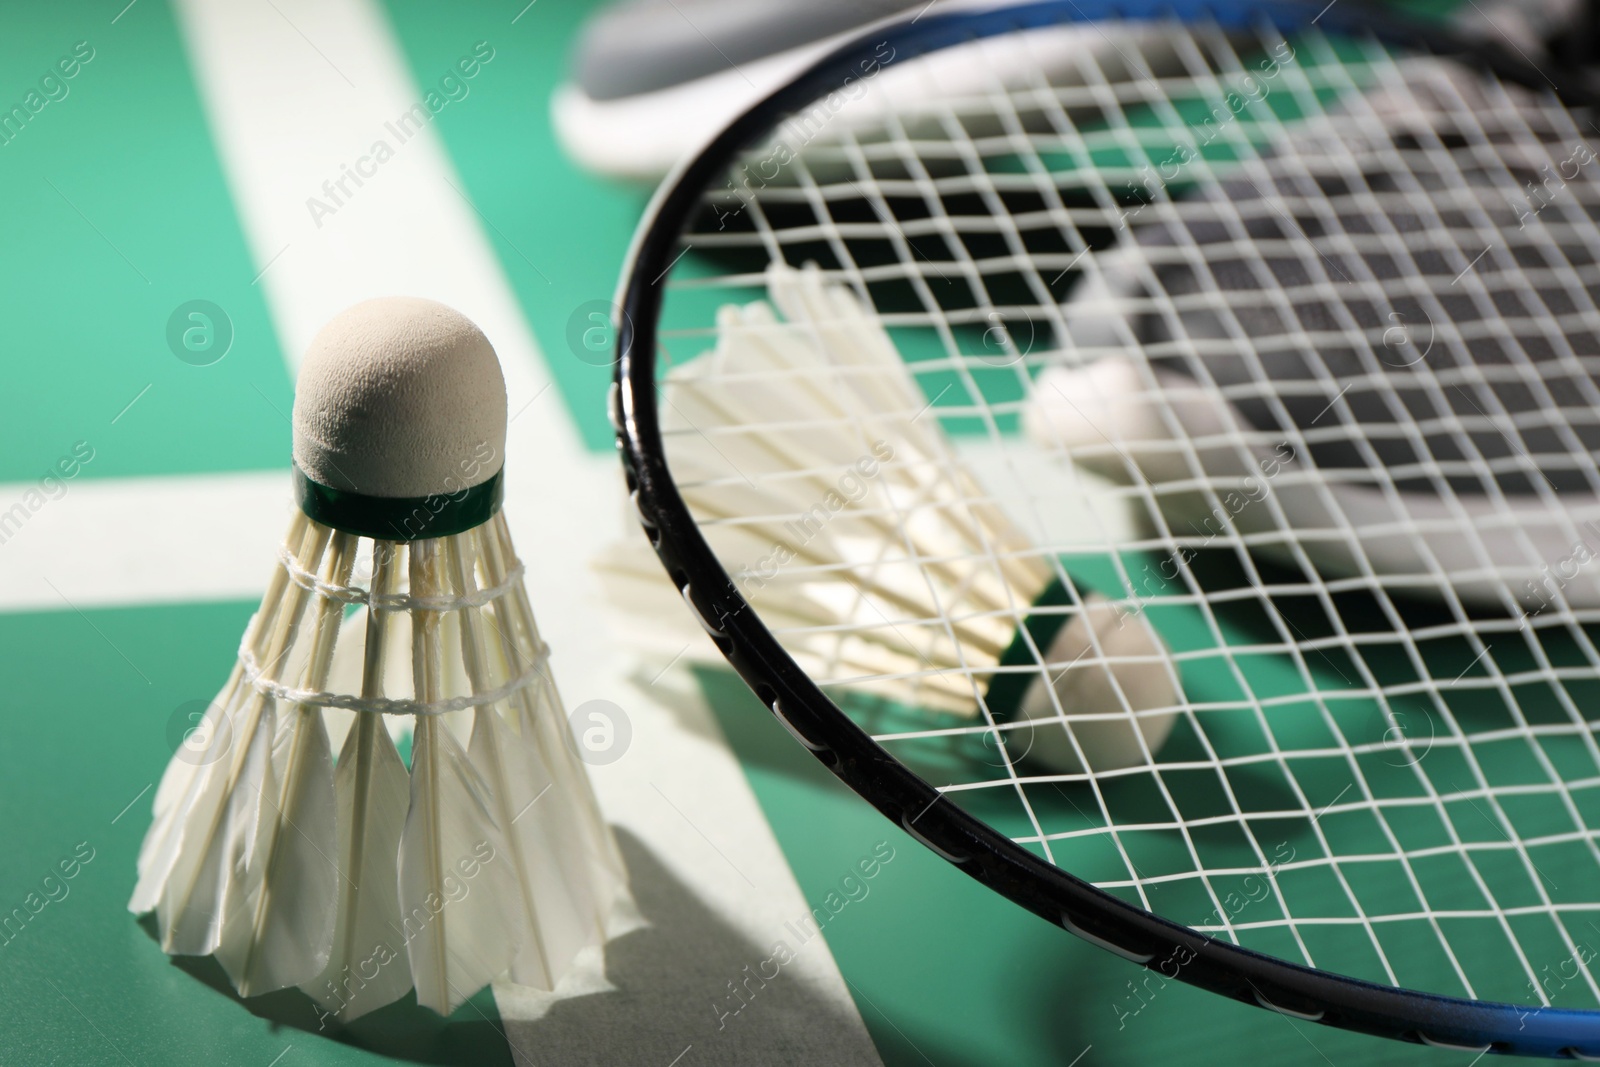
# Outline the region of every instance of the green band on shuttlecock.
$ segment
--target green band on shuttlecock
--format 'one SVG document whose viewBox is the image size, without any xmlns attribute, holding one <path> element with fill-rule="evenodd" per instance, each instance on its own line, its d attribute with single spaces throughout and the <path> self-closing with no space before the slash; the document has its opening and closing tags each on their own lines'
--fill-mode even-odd
<svg viewBox="0 0 1600 1067">
<path fill-rule="evenodd" d="M 997 667 L 1036 667 L 1039 661 L 1033 648 L 1042 654 L 1051 647 L 1063 627 L 1073 615 L 1069 612 L 1032 610 L 1024 619 L 1021 627 L 998 661 Z M 1011 671 L 994 675 L 985 694 L 985 702 L 996 721 L 1006 721 L 1015 717 L 1030 686 L 1038 676 L 1037 670 Z M 1054 577 L 1032 604 L 1033 609 L 1068 607 L 1076 601 L 1058 576 Z M 1032 638 L 1032 648 L 1024 633 Z"/>
<path fill-rule="evenodd" d="M 297 465 L 293 466 L 294 494 L 298 505 L 309 518 L 339 531 L 382 540 L 408 542 L 459 534 L 485 523 L 500 509 L 503 499 L 503 468 L 482 483 L 459 491 L 416 498 L 383 498 L 332 488 L 311 480 Z"/>
</svg>

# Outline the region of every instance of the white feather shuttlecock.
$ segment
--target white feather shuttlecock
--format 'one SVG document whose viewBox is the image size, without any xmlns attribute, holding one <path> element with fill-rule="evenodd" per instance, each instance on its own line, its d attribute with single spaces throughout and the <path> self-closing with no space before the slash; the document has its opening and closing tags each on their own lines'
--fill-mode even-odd
<svg viewBox="0 0 1600 1067">
<path fill-rule="evenodd" d="M 815 265 L 799 271 L 777 262 L 766 273 L 770 300 L 719 309 L 717 347 L 704 357 L 671 369 L 662 384 L 660 411 L 668 463 L 679 491 L 742 595 L 811 677 L 930 711 L 976 716 L 983 698 L 995 718 L 1052 718 L 1064 726 L 1081 714 L 1113 726 L 1137 746 L 1133 716 L 1152 753 L 1170 732 L 1178 704 L 1170 672 L 1155 664 L 1167 688 L 1141 688 L 1142 704 L 1085 707 L 1079 693 L 1092 673 L 1110 676 L 1116 652 L 1083 653 L 1080 613 L 1061 592 L 1056 569 L 963 466 L 886 331 L 847 288 L 827 283 Z M 625 618 L 649 621 L 637 636 L 668 658 L 712 647 L 694 632 L 661 628 L 664 618 L 692 619 L 646 546 L 631 543 L 612 547 L 598 561 L 610 600 Z M 1144 620 L 1129 618 L 1120 654 L 1160 661 L 1165 648 Z M 1018 631 L 1052 590 L 1055 622 L 1043 647 L 1030 648 Z M 1145 754 L 1097 744 L 1085 756 L 1094 771 L 1146 762 Z M 1036 745 L 1061 770 L 1083 769 L 1069 743 Z"/>
<path fill-rule="evenodd" d="M 197 730 L 176 753 L 158 789 L 129 910 L 155 913 L 163 949 L 172 954 L 215 956 L 244 997 L 297 986 L 345 1022 L 415 991 L 417 1002 L 446 1015 L 487 984 L 501 979 L 552 990 L 584 948 L 602 943 L 628 908 L 623 865 L 576 754 L 499 504 L 506 420 L 505 388 L 497 359 L 484 334 L 457 312 L 431 301 L 396 298 L 361 303 L 333 320 L 313 341 L 299 378 L 294 409 L 297 510 L 265 596 L 245 633 L 234 669 Z M 397 717 L 414 722 L 409 768 L 386 727 Z"/>
</svg>

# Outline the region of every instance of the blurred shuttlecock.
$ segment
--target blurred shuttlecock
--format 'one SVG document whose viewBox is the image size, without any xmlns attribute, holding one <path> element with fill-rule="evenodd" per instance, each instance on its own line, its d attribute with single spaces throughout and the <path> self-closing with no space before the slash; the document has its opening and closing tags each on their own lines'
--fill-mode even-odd
<svg viewBox="0 0 1600 1067">
<path fill-rule="evenodd" d="M 506 420 L 505 388 L 496 357 L 483 333 L 456 312 L 428 300 L 366 301 L 336 318 L 314 339 L 300 375 L 295 406 L 295 481 L 299 505 L 260 609 L 247 629 L 231 676 L 161 780 L 129 910 L 156 913 L 162 946 L 170 954 L 215 955 L 242 996 L 298 986 L 342 1020 L 362 1015 L 415 989 L 418 1003 L 447 1014 L 486 984 L 503 979 L 551 990 L 585 947 L 602 943 L 626 900 L 622 863 L 573 748 L 499 504 Z M 413 720 L 409 769 L 386 726 L 394 716 Z"/>
<path fill-rule="evenodd" d="M 662 429 L 675 483 L 735 585 L 801 666 L 816 680 L 873 692 L 905 705 L 967 716 L 977 715 L 980 698 L 997 721 L 1023 714 L 1066 726 L 1082 711 L 1132 743 L 1085 748 L 1088 766 L 1095 771 L 1144 762 L 1134 723 L 1153 752 L 1170 730 L 1178 700 L 1169 670 L 1155 666 L 1166 686 L 1140 689 L 1142 703 L 1082 709 L 1078 693 L 1092 672 L 1110 677 L 1116 653 L 1159 662 L 1165 649 L 1142 617 L 1120 620 L 1134 642 L 1110 653 L 1102 628 L 1071 624 L 1083 611 L 1064 590 L 1053 563 L 984 492 L 958 458 L 888 335 L 848 289 L 827 283 L 814 265 L 800 271 L 775 262 L 766 275 L 771 300 L 720 309 L 716 350 L 670 371 L 662 385 Z M 611 601 L 627 616 L 652 623 L 644 638 L 668 657 L 708 644 L 681 630 L 664 631 L 658 620 L 685 616 L 680 597 L 643 544 L 610 549 L 599 562 Z M 1069 743 L 1033 746 L 1061 770 L 1082 769 Z"/>
</svg>

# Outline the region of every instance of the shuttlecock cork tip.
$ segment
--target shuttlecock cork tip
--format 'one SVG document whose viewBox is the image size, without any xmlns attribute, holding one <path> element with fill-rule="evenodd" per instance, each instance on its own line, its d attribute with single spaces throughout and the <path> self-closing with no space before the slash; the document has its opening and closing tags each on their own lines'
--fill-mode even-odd
<svg viewBox="0 0 1600 1067">
<path fill-rule="evenodd" d="M 455 494 L 490 481 L 503 467 L 507 414 L 505 383 L 497 356 L 483 332 L 460 312 L 434 301 L 411 297 L 391 297 L 364 301 L 335 316 L 312 340 L 300 370 L 293 410 L 293 459 L 307 480 L 337 492 L 386 499 L 418 499 Z"/>
</svg>

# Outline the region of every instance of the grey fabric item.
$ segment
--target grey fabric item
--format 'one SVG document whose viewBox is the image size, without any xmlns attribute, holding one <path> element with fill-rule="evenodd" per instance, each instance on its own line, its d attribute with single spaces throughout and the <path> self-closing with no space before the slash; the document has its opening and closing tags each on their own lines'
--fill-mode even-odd
<svg viewBox="0 0 1600 1067">
<path fill-rule="evenodd" d="M 1533 60 L 1548 54 L 1546 43 L 1557 39 L 1578 22 L 1581 9 L 1586 0 L 1476 0 L 1459 6 L 1453 16 L 1456 30 L 1469 36 L 1508 42 Z"/>
<path fill-rule="evenodd" d="M 656 91 L 766 57 L 846 31 L 910 7 L 904 0 L 665 0 L 624 0 L 605 9 L 585 27 L 573 58 L 573 77 L 580 89 L 595 101 L 611 100 Z"/>
<path fill-rule="evenodd" d="M 1140 314 L 1132 327 L 1152 364 L 1218 385 L 1238 412 L 1258 431 L 1287 431 L 1283 416 L 1305 435 L 1311 460 L 1322 468 L 1363 469 L 1374 457 L 1388 468 L 1469 462 L 1481 472 L 1447 478 L 1456 494 L 1489 494 L 1487 460 L 1501 493 L 1530 495 L 1545 488 L 1516 466 L 1519 452 L 1533 458 L 1545 480 L 1560 492 L 1595 492 L 1595 455 L 1600 454 L 1600 283 L 1596 282 L 1598 248 L 1584 240 L 1600 213 L 1600 186 L 1592 153 L 1569 164 L 1573 134 L 1545 126 L 1531 103 L 1520 119 L 1501 103 L 1481 111 L 1504 125 L 1484 127 L 1446 100 L 1427 100 L 1426 84 L 1417 84 L 1415 101 L 1398 101 L 1384 138 L 1375 135 L 1342 162 L 1336 153 L 1287 143 L 1239 176 L 1196 189 L 1161 220 L 1134 227 L 1140 258 L 1154 264 L 1159 287 L 1180 310 Z M 1396 480 L 1404 491 L 1433 494 L 1439 487 L 1425 473 Z M 1282 293 L 1275 301 L 1262 292 L 1266 275 Z M 1302 330 L 1318 339 L 1315 345 L 1294 340 Z M 1558 167 L 1573 180 L 1549 184 Z"/>
</svg>

